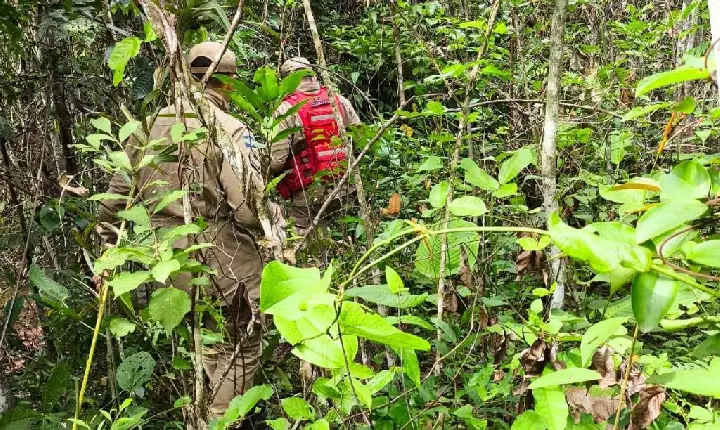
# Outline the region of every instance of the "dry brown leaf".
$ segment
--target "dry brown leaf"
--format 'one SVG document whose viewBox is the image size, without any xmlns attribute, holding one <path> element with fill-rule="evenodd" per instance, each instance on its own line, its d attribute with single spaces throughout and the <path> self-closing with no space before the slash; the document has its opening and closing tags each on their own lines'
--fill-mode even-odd
<svg viewBox="0 0 720 430">
<path fill-rule="evenodd" d="M 497 382 L 501 381 L 505 378 L 506 374 L 503 370 L 499 369 L 496 369 L 493 374 L 493 382 Z"/>
<path fill-rule="evenodd" d="M 667 397 L 665 389 L 658 386 L 647 386 L 640 391 L 640 400 L 634 408 L 632 413 L 630 426 L 628 430 L 637 430 L 647 428 L 660 414 L 663 403 Z"/>
<path fill-rule="evenodd" d="M 602 388 L 607 388 L 618 383 L 616 371 L 613 358 L 613 354 L 614 352 L 611 347 L 604 345 L 592 356 L 592 367 L 599 372 L 602 378 L 599 382 L 599 386 Z"/>
<path fill-rule="evenodd" d="M 538 338 L 530 347 L 522 351 L 520 355 L 520 361 L 525 373 L 526 378 L 535 376 L 539 376 L 542 372 L 549 358 L 549 348 L 545 341 L 541 338 Z"/>
<path fill-rule="evenodd" d="M 399 214 L 401 207 L 401 199 L 400 194 L 395 193 L 390 197 L 387 208 L 380 209 L 383 216 L 396 216 Z"/>
<path fill-rule="evenodd" d="M 595 396 L 591 395 L 587 389 L 578 387 L 569 387 L 565 392 L 567 402 L 576 421 L 579 420 L 580 416 L 584 413 L 592 415 L 597 423 L 607 421 L 610 416 L 614 414 L 617 409 L 618 401 L 618 397 L 612 397 L 614 398 Z"/>
<path fill-rule="evenodd" d="M 63 192 L 68 192 L 75 195 L 80 197 L 84 197 L 89 194 L 89 190 L 82 186 L 74 186 L 70 185 L 72 178 L 64 174 L 62 174 L 58 181 L 61 187 Z"/>
<path fill-rule="evenodd" d="M 567 366 L 565 362 L 557 359 L 557 354 L 559 350 L 559 346 L 557 343 L 553 343 L 552 347 L 550 349 L 550 362 L 553 367 L 556 371 L 561 370 L 566 368 Z"/>
</svg>

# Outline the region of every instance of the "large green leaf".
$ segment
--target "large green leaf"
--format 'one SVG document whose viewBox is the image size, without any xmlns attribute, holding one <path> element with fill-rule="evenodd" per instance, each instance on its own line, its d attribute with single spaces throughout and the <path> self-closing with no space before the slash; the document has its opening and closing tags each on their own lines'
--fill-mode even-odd
<svg viewBox="0 0 720 430">
<path fill-rule="evenodd" d="M 397 350 L 401 360 L 402 366 L 403 371 L 412 382 L 419 388 L 421 383 L 420 375 L 420 368 L 418 359 L 417 355 L 413 349 L 407 348 L 401 348 Z"/>
<path fill-rule="evenodd" d="M 28 274 L 28 278 L 32 284 L 36 287 L 41 294 L 61 303 L 69 297 L 69 292 L 67 288 L 46 275 L 37 265 L 31 264 Z"/>
<path fill-rule="evenodd" d="M 435 208 L 440 208 L 444 206 L 447 200 L 448 195 L 450 191 L 450 184 L 446 181 L 441 181 L 441 182 L 433 186 L 430 192 L 428 200 L 431 205 Z"/>
<path fill-rule="evenodd" d="M 281 405 L 285 413 L 291 418 L 296 421 L 311 420 L 315 420 L 315 412 L 311 405 L 304 399 L 300 397 L 289 397 L 281 400 Z"/>
<path fill-rule="evenodd" d="M 451 213 L 456 216 L 481 216 L 487 212 L 486 206 L 482 199 L 472 196 L 465 196 L 452 200 L 448 207 Z"/>
<path fill-rule="evenodd" d="M 622 121 L 626 121 L 638 118 L 638 117 L 648 115 L 646 114 L 652 113 L 658 110 L 667 108 L 672 104 L 669 102 L 662 102 L 660 103 L 655 103 L 650 105 L 644 106 L 639 106 L 632 109 L 628 112 L 622 117 Z"/>
<path fill-rule="evenodd" d="M 120 211 L 116 214 L 119 218 L 124 219 L 134 224 L 133 230 L 138 234 L 145 232 L 151 229 L 151 221 L 147 209 L 141 205 L 136 205 L 129 209 Z"/>
<path fill-rule="evenodd" d="M 181 266 L 180 262 L 176 259 L 171 259 L 166 261 L 162 261 L 153 266 L 151 271 L 154 279 L 158 282 L 164 284 L 169 276 L 176 271 L 180 270 Z"/>
<path fill-rule="evenodd" d="M 131 59 L 138 55 L 140 46 L 142 42 L 139 38 L 132 36 L 131 37 L 127 37 L 116 44 L 112 50 L 108 60 L 108 65 L 110 69 L 114 71 L 113 78 L 113 85 L 117 86 L 122 80 L 126 66 L 130 59 Z"/>
<path fill-rule="evenodd" d="M 626 322 L 627 318 L 623 317 L 616 317 L 598 322 L 589 328 L 582 337 L 580 346 L 581 356 L 581 363 L 583 367 L 587 367 L 590 363 L 593 356 L 600 345 L 601 345 L 618 331 L 622 325 Z"/>
<path fill-rule="evenodd" d="M 307 291 L 321 293 L 327 291 L 329 284 L 329 280 L 321 279 L 319 270 L 316 268 L 299 268 L 281 263 L 277 261 L 272 261 L 265 266 L 262 273 L 260 295 L 260 308 L 263 312 L 275 304 L 300 291 Z"/>
<path fill-rule="evenodd" d="M 411 334 L 405 333 L 388 323 L 384 318 L 377 314 L 365 312 L 362 306 L 356 303 L 345 301 L 342 305 L 340 317 L 339 321 L 344 334 L 354 334 L 369 340 L 396 348 L 408 348 L 426 351 L 430 349 L 430 345 L 426 340 Z"/>
<path fill-rule="evenodd" d="M 565 395 L 561 387 L 549 387 L 547 388 L 541 388 L 532 390 L 533 396 L 535 400 L 535 411 L 542 416 L 546 426 L 550 430 L 564 430 L 567 425 L 567 420 L 569 413 L 568 405 L 565 398 Z"/>
<path fill-rule="evenodd" d="M 546 429 L 546 427 L 543 418 L 540 414 L 533 410 L 528 410 L 519 415 L 515 420 L 512 425 L 511 430 L 542 430 Z"/>
<path fill-rule="evenodd" d="M 475 161 L 469 158 L 465 158 L 460 161 L 460 167 L 465 170 L 465 181 L 485 191 L 494 191 L 498 189 L 500 185 L 496 179 L 491 176 L 478 166 Z"/>
<path fill-rule="evenodd" d="M 305 340 L 294 348 L 292 352 L 301 359 L 323 368 L 330 369 L 339 369 L 345 367 L 345 361 L 347 356 L 348 362 L 352 362 L 357 351 L 358 344 L 356 336 L 343 334 L 342 341 L 342 345 L 339 339 L 332 339 L 326 334 Z M 343 354 L 343 345 L 347 351 Z"/>
<path fill-rule="evenodd" d="M 230 403 L 229 407 L 221 418 L 216 418 L 209 423 L 209 430 L 223 430 L 227 429 L 229 425 L 236 421 L 243 419 L 261 400 L 267 400 L 273 395 L 273 390 L 270 385 L 266 385 L 255 386 L 251 388 L 243 394 L 235 397 Z"/>
<path fill-rule="evenodd" d="M 500 183 L 504 184 L 510 181 L 518 175 L 519 173 L 533 162 L 533 154 L 530 148 L 525 147 L 518 150 L 509 158 L 502 163 L 499 170 L 498 179 Z"/>
<path fill-rule="evenodd" d="M 476 265 L 480 239 L 478 233 L 474 232 L 453 232 L 447 234 L 447 254 L 445 275 L 453 275 L 458 273 L 460 269 L 461 257 L 463 253 L 467 256 L 467 263 L 471 269 Z M 415 258 L 415 270 L 423 276 L 430 278 L 438 278 L 440 274 L 441 244 L 442 240 L 439 235 L 435 235 L 420 242 L 416 251 Z M 471 222 L 459 219 L 452 219 L 447 226 L 452 229 L 477 226 Z"/>
<path fill-rule="evenodd" d="M 583 368 L 566 368 L 550 373 L 545 374 L 530 384 L 529 388 L 532 389 L 544 388 L 589 381 L 602 379 L 602 376 L 596 371 Z"/>
<path fill-rule="evenodd" d="M 682 391 L 702 396 L 720 398 L 720 367 L 720 358 L 715 358 L 712 362 L 707 370 L 699 368 L 691 369 L 681 369 L 655 376 L 649 378 L 648 383 L 653 384 L 661 385 L 665 387 Z"/>
<path fill-rule="evenodd" d="M 636 230 L 636 242 L 640 244 L 655 237 L 674 229 L 703 215 L 707 210 L 707 206 L 698 200 L 692 199 L 675 199 L 675 200 L 657 204 L 651 208 L 639 219 Z"/>
<path fill-rule="evenodd" d="M 113 277 L 108 283 L 113 288 L 113 292 L 116 297 L 119 297 L 124 294 L 134 290 L 150 279 L 150 272 L 146 271 L 138 271 L 136 272 L 123 272 Z"/>
<path fill-rule="evenodd" d="M 136 328 L 135 324 L 128 320 L 124 318 L 118 318 L 120 317 L 111 319 L 109 326 L 111 333 L 115 336 L 119 337 L 123 337 L 133 332 Z"/>
<path fill-rule="evenodd" d="M 191 310 L 191 302 L 190 298 L 186 292 L 172 287 L 167 288 L 160 288 L 153 293 L 148 307 L 150 316 L 154 320 L 160 323 L 168 332 L 180 324 L 185 315 Z"/>
<path fill-rule="evenodd" d="M 386 268 L 386 280 L 390 291 L 395 294 L 399 294 L 404 292 L 408 290 L 404 286 L 403 280 L 400 276 L 389 264 Z"/>
<path fill-rule="evenodd" d="M 710 356 L 716 356 L 720 355 L 720 334 L 717 334 L 710 336 L 694 349 L 693 354 L 696 357 L 703 359 Z"/>
<path fill-rule="evenodd" d="M 680 282 L 652 271 L 638 274 L 633 281 L 631 292 L 633 313 L 638 324 L 640 332 L 645 333 L 655 329 L 671 307 L 677 295 Z"/>
<path fill-rule="evenodd" d="M 303 78 L 307 76 L 311 76 L 314 74 L 308 70 L 303 69 L 292 73 L 286 77 L 280 82 L 279 89 L 279 96 L 284 97 L 293 93 L 294 93 Z"/>
<path fill-rule="evenodd" d="M 142 386 L 150 381 L 156 362 L 148 352 L 140 352 L 129 356 L 124 359 L 117 369 L 117 380 L 120 388 L 129 392 L 141 392 Z"/>
<path fill-rule="evenodd" d="M 253 80 L 260 85 L 256 90 L 257 95 L 259 96 L 261 100 L 267 103 L 277 99 L 280 94 L 280 90 L 278 85 L 276 73 L 275 73 L 274 69 L 267 67 L 262 67 L 256 71 Z"/>
<path fill-rule="evenodd" d="M 691 247 L 688 247 L 685 257 L 699 264 L 711 267 L 720 268 L 720 240 L 708 240 L 710 241 L 701 242 Z"/>
<path fill-rule="evenodd" d="M 711 184 L 711 180 L 706 168 L 695 160 L 689 160 L 679 164 L 669 173 L 662 176 L 659 181 L 662 190 L 661 197 L 662 201 L 671 201 L 675 199 L 700 199 L 707 198 L 710 191 Z"/>
<path fill-rule="evenodd" d="M 644 95 L 653 90 L 675 84 L 695 80 L 710 78 L 710 73 L 707 69 L 703 69 L 689 66 L 682 66 L 673 70 L 657 73 L 642 79 L 638 84 L 636 88 L 636 98 Z"/>
<path fill-rule="evenodd" d="M 389 289 L 387 285 L 375 285 L 356 288 L 352 288 L 345 291 L 345 296 L 351 298 L 357 297 L 369 302 L 386 306 L 399 308 L 403 309 L 413 307 L 425 302 L 427 296 L 427 292 L 420 295 L 413 295 L 405 293 L 395 294 Z"/>
<path fill-rule="evenodd" d="M 442 159 L 437 156 L 430 156 L 418 167 L 418 171 L 432 171 L 440 169 L 443 167 Z"/>
<path fill-rule="evenodd" d="M 632 269 L 626 268 L 622 266 L 617 266 L 611 271 L 597 274 L 592 280 L 592 282 L 607 282 L 610 286 L 610 295 L 612 295 L 632 280 L 637 271 Z"/>
</svg>

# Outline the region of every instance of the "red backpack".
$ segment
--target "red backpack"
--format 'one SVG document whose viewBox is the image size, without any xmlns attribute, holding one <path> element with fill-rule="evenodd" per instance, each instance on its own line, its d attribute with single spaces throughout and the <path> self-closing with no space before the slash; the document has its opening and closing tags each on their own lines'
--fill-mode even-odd
<svg viewBox="0 0 720 430">
<path fill-rule="evenodd" d="M 326 88 L 321 88 L 318 94 L 314 95 L 298 92 L 287 97 L 285 101 L 294 106 L 304 100 L 309 99 L 299 110 L 297 114 L 301 121 L 305 139 L 305 148 L 295 154 L 287 160 L 285 168 L 288 172 L 277 186 L 280 195 L 285 199 L 290 199 L 293 193 L 305 189 L 311 185 L 317 173 L 323 171 L 329 171 L 320 178 L 325 181 L 340 176 L 344 173 L 344 168 L 340 162 L 346 159 L 346 151 L 344 147 L 333 144 L 332 138 L 339 135 L 338 128 Z M 341 106 L 338 98 L 336 97 L 337 106 Z"/>
</svg>

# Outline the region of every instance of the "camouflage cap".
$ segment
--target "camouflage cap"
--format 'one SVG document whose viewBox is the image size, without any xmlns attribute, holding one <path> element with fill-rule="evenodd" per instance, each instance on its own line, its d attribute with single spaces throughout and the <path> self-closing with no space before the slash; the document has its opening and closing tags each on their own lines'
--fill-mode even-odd
<svg viewBox="0 0 720 430">
<path fill-rule="evenodd" d="M 281 74 L 283 77 L 287 76 L 292 73 L 299 70 L 308 70 L 312 71 L 312 66 L 310 62 L 306 58 L 297 56 L 289 59 L 285 61 L 281 67 Z"/>
<path fill-rule="evenodd" d="M 193 61 L 201 57 L 206 57 L 211 61 L 215 59 L 216 56 L 222 47 L 222 44 L 217 42 L 204 42 L 191 47 L 187 55 L 187 61 L 189 65 L 192 65 Z M 228 49 L 226 49 L 217 67 L 216 72 L 217 73 L 235 74 L 237 69 L 236 64 L 236 55 Z M 207 72 L 209 65 L 203 66 L 191 67 L 191 73 L 198 74 Z"/>
</svg>

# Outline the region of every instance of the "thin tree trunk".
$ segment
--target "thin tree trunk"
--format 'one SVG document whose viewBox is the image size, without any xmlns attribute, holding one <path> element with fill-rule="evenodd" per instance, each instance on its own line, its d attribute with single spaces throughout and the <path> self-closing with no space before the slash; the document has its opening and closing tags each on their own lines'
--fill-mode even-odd
<svg viewBox="0 0 720 430">
<path fill-rule="evenodd" d="M 560 81 L 562 74 L 562 58 L 567 0 L 556 0 L 551 25 L 549 66 L 546 99 L 544 129 L 540 159 L 540 164 L 542 180 L 541 185 L 542 189 L 544 213 L 548 216 L 558 209 L 556 198 L 557 186 L 556 169 L 557 157 L 556 140 L 559 104 Z M 565 263 L 560 257 L 560 250 L 553 246 L 547 254 L 550 271 L 550 280 L 556 282 L 556 287 L 551 300 L 550 307 L 559 309 L 563 307 L 565 292 Z"/>
<path fill-rule="evenodd" d="M 66 104 L 64 85 L 59 75 L 58 77 L 59 60 L 58 55 L 54 50 L 58 48 L 52 45 L 48 48 L 50 78 L 52 97 L 52 101 L 58 121 L 60 146 L 64 162 L 64 168 L 66 173 L 73 174 L 77 172 L 77 167 L 72 147 L 74 142 L 72 133 L 73 121 Z"/>
<path fill-rule="evenodd" d="M 708 5 L 710 17 L 711 36 L 716 59 L 720 58 L 720 3 L 716 0 L 708 0 Z M 716 73 L 717 86 L 719 91 L 717 93 L 720 99 L 720 73 Z"/>
<path fill-rule="evenodd" d="M 404 89 L 403 67 L 401 43 L 398 26 L 393 13 L 391 17 L 393 30 L 395 58 L 397 71 L 396 70 L 397 76 L 398 94 L 399 106 L 404 106 L 406 103 L 406 97 Z M 396 5 L 397 7 L 397 0 Z"/>
</svg>

